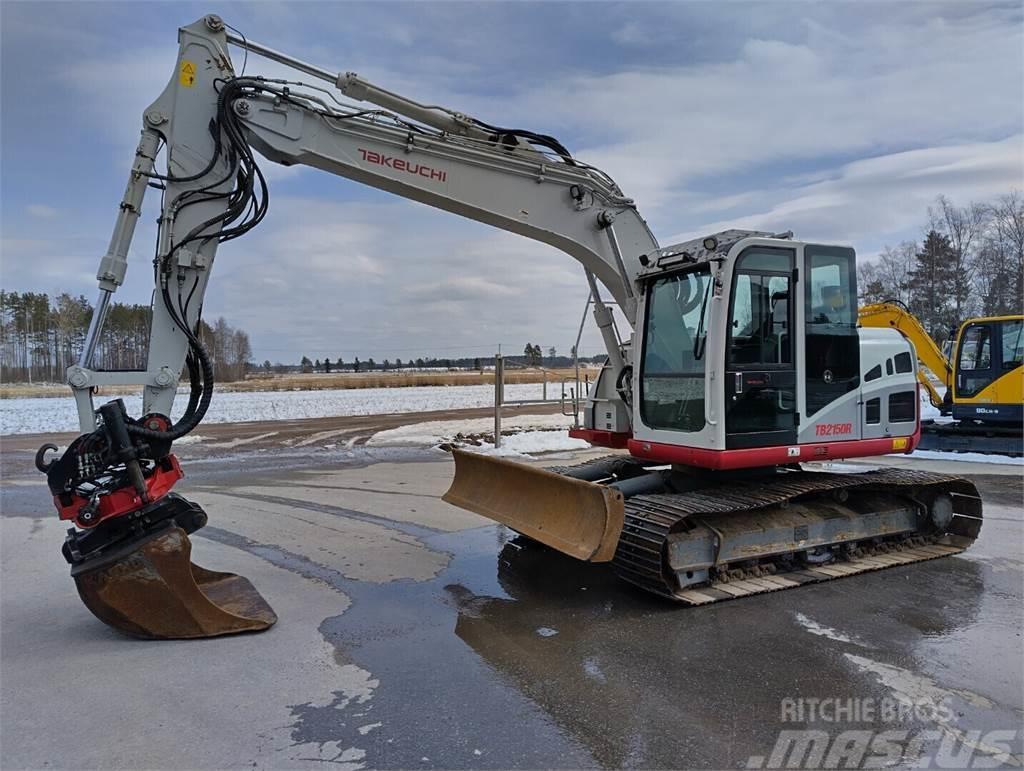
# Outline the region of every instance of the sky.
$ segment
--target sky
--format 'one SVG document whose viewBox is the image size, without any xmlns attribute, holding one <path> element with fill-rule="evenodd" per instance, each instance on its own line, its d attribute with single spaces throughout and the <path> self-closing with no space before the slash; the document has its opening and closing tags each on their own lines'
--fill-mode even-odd
<svg viewBox="0 0 1024 771">
<path fill-rule="evenodd" d="M 862 259 L 872 260 L 885 245 L 921 237 L 929 204 L 941 193 L 961 204 L 1024 188 L 1024 23 L 1021 3 L 865 2 L 482 3 L 478 2 L 43 3 L 1 1 L 0 12 L 0 285 L 7 290 L 95 294 L 95 271 L 108 243 L 145 109 L 171 76 L 177 54 L 176 29 L 214 11 L 250 38 L 332 71 L 353 71 L 385 88 L 477 116 L 488 123 L 521 127 L 557 136 L 576 156 L 609 172 L 638 206 L 662 245 L 731 227 L 793 232 L 803 240 L 853 245 Z M 249 331 L 256 361 L 297 362 L 300 356 L 401 358 L 521 352 L 527 341 L 569 352 L 588 296 L 580 265 L 552 248 L 307 168 L 282 168 L 266 161 L 271 211 L 257 230 L 220 248 L 203 312 Z M 116 297 L 123 302 L 149 302 L 158 199 L 151 193 L 133 245 L 127 282 Z M 250 54 L 246 74 L 279 74 L 281 69 Z M 590 322 L 581 351 L 599 354 L 600 340 Z"/>
</svg>

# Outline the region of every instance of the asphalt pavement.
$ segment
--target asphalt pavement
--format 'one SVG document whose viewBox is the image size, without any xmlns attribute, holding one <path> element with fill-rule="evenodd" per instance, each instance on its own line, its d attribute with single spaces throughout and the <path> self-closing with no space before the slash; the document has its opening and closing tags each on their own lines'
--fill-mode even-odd
<svg viewBox="0 0 1024 771">
<path fill-rule="evenodd" d="M 248 576 L 281 618 L 265 633 L 199 641 L 140 641 L 123 636 L 93 618 L 78 599 L 59 551 L 64 532 L 31 457 L 40 436 L 2 438 L 0 633 L 0 767 L 18 768 L 468 768 L 883 766 L 1020 767 L 1024 710 L 1024 525 L 1021 466 L 895 459 L 899 463 L 971 477 L 985 499 L 985 523 L 977 543 L 961 555 L 699 608 L 680 608 L 620 583 L 607 567 L 577 563 L 441 501 L 454 467 L 440 451 L 365 447 L 365 436 L 416 416 L 368 419 L 303 444 L 320 430 L 275 426 L 248 423 L 245 431 L 180 449 L 187 475 L 176 489 L 207 508 L 211 524 L 193 537 L 195 563 Z M 546 459 L 563 464 L 586 455 Z"/>
</svg>

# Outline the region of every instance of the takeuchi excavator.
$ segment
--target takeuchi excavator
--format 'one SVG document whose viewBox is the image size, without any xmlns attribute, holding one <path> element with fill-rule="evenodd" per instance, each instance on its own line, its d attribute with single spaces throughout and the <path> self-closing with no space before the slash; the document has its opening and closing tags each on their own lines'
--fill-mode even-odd
<svg viewBox="0 0 1024 771">
<path fill-rule="evenodd" d="M 125 632 L 147 638 L 191 638 L 267 629 L 277 619 L 271 607 L 245 578 L 192 565 L 189 536 L 208 521 L 202 508 L 171 490 L 183 473 L 171 446 L 201 423 L 213 397 L 213 368 L 195 330 L 219 245 L 256 228 L 268 210 L 267 188 L 256 155 L 283 165 L 303 164 L 549 244 L 581 263 L 608 360 L 588 393 L 582 425 L 572 433 L 610 451 L 607 456 L 566 468 L 545 469 L 455 450 L 456 476 L 444 499 L 582 561 L 607 562 L 625 581 L 684 604 L 699 605 L 955 554 L 973 542 L 981 527 L 981 501 L 971 481 L 895 468 L 841 474 L 809 463 L 913 451 L 921 436 L 913 348 L 896 330 L 857 328 L 855 252 L 850 247 L 797 241 L 792 234 L 731 230 L 660 247 L 632 201 L 608 175 L 576 158 L 552 135 L 501 126 L 387 91 L 350 72 L 340 74 L 305 63 L 234 33 L 214 14 L 179 30 L 179 55 L 168 85 L 142 115 L 142 131 L 109 248 L 98 269 L 99 297 L 79 362 L 67 371 L 84 433 L 54 460 L 47 445 L 36 454 L 61 518 L 71 523 L 63 549 L 80 596 L 97 618 Z M 147 370 L 103 372 L 92 365 L 110 298 L 125 277 L 129 247 L 148 187 L 158 189 L 161 201 L 154 267 L 154 296 Z M 294 80 L 235 73 L 230 45 L 291 68 Z M 94 388 L 141 384 L 144 414 L 130 417 L 120 399 L 94 407 Z M 182 415 L 172 421 L 172 405 L 182 372 L 187 372 L 191 393 Z M 631 331 L 620 339 L 610 306 L 614 303 Z M 886 375 L 871 381 L 862 375 L 881 366 Z M 161 148 L 167 168 L 156 171 Z"/>
</svg>

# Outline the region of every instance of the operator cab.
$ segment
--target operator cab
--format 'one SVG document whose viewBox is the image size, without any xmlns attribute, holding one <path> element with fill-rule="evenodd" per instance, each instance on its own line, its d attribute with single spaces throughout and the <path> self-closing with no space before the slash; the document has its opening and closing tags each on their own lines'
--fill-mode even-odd
<svg viewBox="0 0 1024 771">
<path fill-rule="evenodd" d="M 769 465 L 829 456 L 852 449 L 827 451 L 809 447 L 827 442 L 851 442 L 863 439 L 862 359 L 857 317 L 856 257 L 852 248 L 802 243 L 761 232 L 730 231 L 661 250 L 645 274 L 636 379 L 633 438 L 628 444 L 633 455 L 683 464 L 722 468 Z M 911 398 L 912 425 L 891 425 L 886 414 L 880 436 L 910 435 L 916 427 L 916 388 L 913 371 L 896 373 L 891 362 L 900 352 L 910 356 L 910 347 L 897 332 L 872 339 L 872 355 L 889 361 L 889 379 L 872 388 L 899 389 L 902 401 Z"/>
<path fill-rule="evenodd" d="M 1019 425 L 1024 417 L 1021 406 L 1022 366 L 1024 362 L 1024 319 L 1020 316 L 1002 316 L 973 319 L 964 324 L 957 337 L 953 402 L 952 412 L 955 419 Z"/>
</svg>

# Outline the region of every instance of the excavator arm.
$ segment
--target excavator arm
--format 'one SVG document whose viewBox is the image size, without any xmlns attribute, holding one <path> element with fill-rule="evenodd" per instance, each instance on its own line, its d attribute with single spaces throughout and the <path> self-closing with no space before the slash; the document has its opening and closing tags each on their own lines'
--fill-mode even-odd
<svg viewBox="0 0 1024 771">
<path fill-rule="evenodd" d="M 927 392 L 932 405 L 940 409 L 945 403 L 944 397 L 940 395 L 928 373 L 939 379 L 945 387 L 948 396 L 952 387 L 953 367 L 941 350 L 914 315 L 896 303 L 889 302 L 865 305 L 858 310 L 859 324 L 864 327 L 896 329 L 913 344 L 920 365 L 917 371 L 918 380 Z"/>
<path fill-rule="evenodd" d="M 613 383 L 630 355 L 616 335 L 610 310 L 600 297 L 598 282 L 604 285 L 632 328 L 637 308 L 634 280 L 641 267 L 639 259 L 659 246 L 635 207 L 606 173 L 573 159 L 556 139 L 529 131 L 499 128 L 452 110 L 424 105 L 376 87 L 352 73 L 334 74 L 238 36 L 228 36 L 222 20 L 212 15 L 180 30 L 177 68 L 166 89 L 144 113 L 142 136 L 110 245 L 99 270 L 100 296 L 80 361 L 68 371 L 83 432 L 95 428 L 92 388 L 104 385 L 144 385 L 144 414 L 170 415 L 180 373 L 187 360 L 205 381 L 203 357 L 192 339 L 219 243 L 242 235 L 261 221 L 267 206 L 266 186 L 252 150 L 278 164 L 309 166 L 554 246 L 582 264 L 595 301 L 595 316 L 608 353 Z M 163 198 L 155 264 L 156 290 L 147 369 L 144 373 L 98 372 L 91 367 L 109 297 L 125 279 L 128 252 L 146 188 L 160 186 Z M 230 42 L 286 65 L 302 76 L 329 82 L 330 89 L 299 81 L 235 75 L 227 50 Z M 166 149 L 168 174 L 154 173 L 158 148 Z M 340 102 L 337 91 L 368 106 Z"/>
<path fill-rule="evenodd" d="M 644 258 L 659 247 L 633 203 L 606 174 L 573 158 L 555 138 L 526 130 L 500 128 L 456 111 L 419 103 L 380 88 L 351 73 L 335 74 L 228 33 L 222 20 L 212 14 L 179 31 L 179 55 L 169 84 L 144 113 L 142 132 L 109 247 L 97 273 L 100 294 L 79 362 L 68 370 L 83 433 L 57 461 L 47 461 L 48 444 L 36 455 L 61 517 L 81 529 L 69 529 L 64 551 L 83 602 L 102 621 L 132 634 L 147 637 L 199 637 L 265 629 L 277 620 L 269 606 L 245 578 L 206 570 L 190 563 L 188 534 L 206 524 L 205 511 L 169 490 L 183 474 L 170 447 L 202 421 L 213 393 L 213 366 L 197 334 L 199 317 L 219 245 L 255 229 L 267 213 L 270 196 L 255 153 L 279 164 L 309 166 L 551 245 L 581 263 L 610 362 L 587 398 L 630 412 L 616 386 L 631 361 L 630 341 L 620 340 L 599 284 L 604 285 L 632 329 L 637 321 L 636 279 Z M 445 500 L 509 525 L 579 559 L 610 561 L 623 526 L 623 496 L 616 491 L 533 468 L 456 454 L 456 479 Z M 162 198 L 153 266 L 154 292 L 147 368 L 140 372 L 101 372 L 92 367 L 111 296 L 124 281 L 134 232 L 148 188 L 158 189 Z M 307 80 L 236 75 L 228 51 L 229 42 L 285 65 Z M 119 399 L 95 409 L 92 398 L 97 386 L 143 385 L 143 416 L 130 417 Z M 182 415 L 172 423 L 172 408 L 183 367 L 189 373 L 190 397 Z M 166 154 L 166 171 L 155 171 L 161 148 Z M 327 88 L 308 82 L 309 78 L 328 82 Z"/>
</svg>

